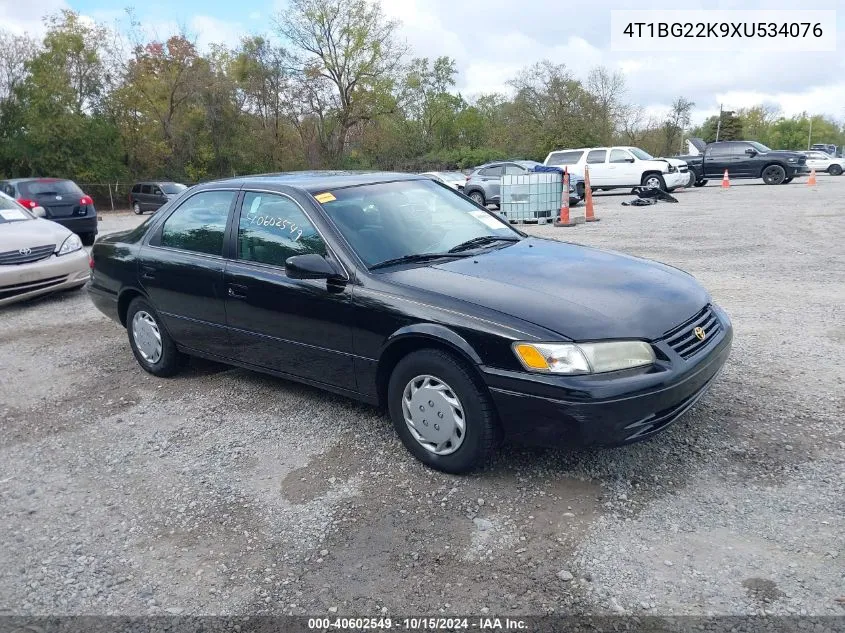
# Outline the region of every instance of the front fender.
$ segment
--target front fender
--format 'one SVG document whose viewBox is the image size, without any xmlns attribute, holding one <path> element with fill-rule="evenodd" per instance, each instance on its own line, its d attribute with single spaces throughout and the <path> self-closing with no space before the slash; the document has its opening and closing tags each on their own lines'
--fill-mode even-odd
<svg viewBox="0 0 845 633">
<path fill-rule="evenodd" d="M 388 337 L 385 341 L 379 353 L 379 358 L 384 358 L 386 353 L 393 346 L 400 343 L 404 340 L 412 337 L 417 338 L 428 338 L 454 348 L 465 356 L 475 364 L 482 365 L 482 360 L 472 346 L 462 337 L 453 330 L 445 326 L 433 323 L 416 323 L 401 328 Z"/>
</svg>

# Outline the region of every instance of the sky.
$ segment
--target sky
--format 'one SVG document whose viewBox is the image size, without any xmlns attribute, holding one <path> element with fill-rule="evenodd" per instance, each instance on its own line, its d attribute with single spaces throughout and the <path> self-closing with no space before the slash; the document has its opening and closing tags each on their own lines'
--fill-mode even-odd
<svg viewBox="0 0 845 633">
<path fill-rule="evenodd" d="M 778 106 L 787 117 L 798 113 L 825 114 L 845 123 L 845 0 L 686 0 L 682 3 L 659 0 L 603 0 L 515 2 L 511 0 L 381 0 L 385 14 L 402 22 L 398 33 L 414 57 L 448 55 L 456 60 L 459 73 L 456 89 L 468 98 L 485 92 L 508 92 L 507 80 L 538 60 L 546 59 L 565 64 L 576 77 L 583 79 L 596 64 L 625 73 L 628 101 L 643 106 L 650 115 L 661 116 L 675 97 L 683 96 L 695 102 L 694 124 L 719 111 L 719 103 L 728 110 L 762 104 Z M 610 50 L 610 11 L 614 9 L 680 9 L 837 9 L 837 51 L 809 53 L 621 52 Z M 285 10 L 286 0 L 144 0 L 134 3 L 136 16 L 149 32 L 164 37 L 182 27 L 204 48 L 212 41 L 235 45 L 244 34 L 272 34 L 274 16 Z M 0 0 L 0 27 L 16 32 L 43 33 L 42 17 L 65 7 L 111 25 L 124 18 L 128 0 Z"/>
</svg>

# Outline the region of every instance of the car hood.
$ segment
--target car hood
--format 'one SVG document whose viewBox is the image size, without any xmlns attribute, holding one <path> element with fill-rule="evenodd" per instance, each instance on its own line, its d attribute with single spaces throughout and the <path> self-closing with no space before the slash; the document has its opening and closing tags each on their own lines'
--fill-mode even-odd
<svg viewBox="0 0 845 633">
<path fill-rule="evenodd" d="M 429 291 L 491 309 L 538 325 L 573 340 L 595 340 L 613 338 L 657 339 L 699 312 L 710 300 L 708 293 L 691 275 L 667 265 L 621 254 L 552 240 L 529 238 L 511 246 L 440 264 L 397 270 L 384 275 L 392 282 Z"/>
<path fill-rule="evenodd" d="M 31 220 L 11 222 L 0 224 L 0 252 L 10 251 L 28 247 L 43 246 L 52 243 L 59 247 L 72 232 L 58 224 L 48 220 L 39 218 Z"/>
</svg>

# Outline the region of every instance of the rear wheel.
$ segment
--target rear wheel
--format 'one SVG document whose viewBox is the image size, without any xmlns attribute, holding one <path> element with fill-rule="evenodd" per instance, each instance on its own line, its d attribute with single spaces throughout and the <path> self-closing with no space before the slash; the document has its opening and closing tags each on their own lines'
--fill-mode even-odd
<svg viewBox="0 0 845 633">
<path fill-rule="evenodd" d="M 665 191 L 666 190 L 666 186 L 664 178 L 660 174 L 654 173 L 649 174 L 645 174 L 642 178 L 641 185 L 650 188 L 658 188 Z"/>
<path fill-rule="evenodd" d="M 136 201 L 133 205 L 133 211 L 136 215 L 140 215 L 142 214 L 142 210 L 139 203 L 137 202 Z"/>
<path fill-rule="evenodd" d="M 145 299 L 137 297 L 129 305 L 126 318 L 127 329 L 130 345 L 137 361 L 145 371 L 157 376 L 164 377 L 172 376 L 180 370 L 185 358 L 177 349 L 174 342 L 163 326 L 160 318 L 150 303 Z"/>
<path fill-rule="evenodd" d="M 830 175 L 837 176 L 841 175 L 843 172 L 843 167 L 839 165 L 835 164 L 833 164 L 828 168 L 828 172 Z"/>
<path fill-rule="evenodd" d="M 440 350 L 424 349 L 412 353 L 401 360 L 392 372 L 388 387 L 388 409 L 395 428 L 404 445 L 415 457 L 428 466 L 444 472 L 456 474 L 464 473 L 482 466 L 493 452 L 498 438 L 498 426 L 492 402 L 483 384 L 459 358 Z"/>
<path fill-rule="evenodd" d="M 482 206 L 486 206 L 484 196 L 481 192 L 476 190 L 470 193 L 469 196 L 473 201 Z"/>
<path fill-rule="evenodd" d="M 686 187 L 691 187 L 695 185 L 696 181 L 696 176 L 694 172 L 690 170 L 688 180 Z"/>
<path fill-rule="evenodd" d="M 83 245 L 88 246 L 93 245 L 96 239 L 96 232 L 88 232 L 80 234 L 80 238 Z"/>
<path fill-rule="evenodd" d="M 769 165 L 762 171 L 762 178 L 766 185 L 775 185 L 782 184 L 786 177 L 786 171 L 779 165 Z"/>
</svg>

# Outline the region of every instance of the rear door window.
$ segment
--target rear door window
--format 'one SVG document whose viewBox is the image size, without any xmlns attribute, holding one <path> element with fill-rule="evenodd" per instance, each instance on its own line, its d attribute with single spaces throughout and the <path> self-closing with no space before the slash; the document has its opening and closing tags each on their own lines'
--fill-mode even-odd
<svg viewBox="0 0 845 633">
<path fill-rule="evenodd" d="M 603 150 L 592 150 L 588 153 L 586 161 L 588 164 L 605 163 L 607 155 L 607 151 L 602 149 Z"/>
<path fill-rule="evenodd" d="M 163 225 L 160 241 L 160 246 L 199 253 L 222 256 L 225 230 L 229 213 L 238 192 L 230 191 L 204 191 L 189 198 L 170 215 Z"/>
</svg>

